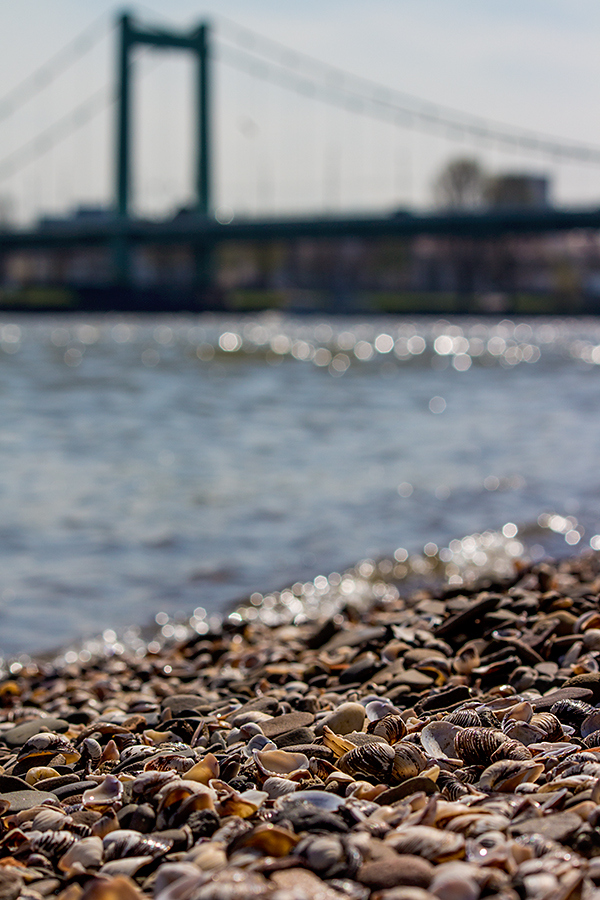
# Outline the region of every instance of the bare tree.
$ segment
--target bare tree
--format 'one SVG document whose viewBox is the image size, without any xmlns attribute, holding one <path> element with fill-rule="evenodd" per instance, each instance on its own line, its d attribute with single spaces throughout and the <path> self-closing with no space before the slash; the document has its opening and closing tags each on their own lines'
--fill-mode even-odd
<svg viewBox="0 0 600 900">
<path fill-rule="evenodd" d="M 477 160 L 469 158 L 458 158 L 448 162 L 434 181 L 433 189 L 434 197 L 438 206 L 450 209 L 472 209 L 482 206 L 485 200 L 488 178 Z"/>
</svg>

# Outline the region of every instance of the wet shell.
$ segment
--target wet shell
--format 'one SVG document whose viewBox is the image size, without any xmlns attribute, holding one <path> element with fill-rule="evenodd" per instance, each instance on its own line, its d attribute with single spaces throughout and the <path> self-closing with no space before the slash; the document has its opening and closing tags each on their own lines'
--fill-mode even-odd
<svg viewBox="0 0 600 900">
<path fill-rule="evenodd" d="M 532 753 L 527 746 L 516 740 L 510 738 L 500 744 L 496 750 L 491 755 L 490 762 L 495 762 L 502 759 L 519 760 L 526 760 L 532 758 Z"/>
<path fill-rule="evenodd" d="M 397 853 L 401 854 L 416 855 L 435 863 L 441 863 L 455 859 L 462 859 L 465 854 L 465 840 L 462 835 L 427 826 L 411 826 L 386 836 L 385 842 L 390 844 Z"/>
<path fill-rule="evenodd" d="M 390 745 L 399 741 L 406 735 L 407 731 L 406 724 L 400 715 L 387 715 L 380 719 L 369 723 L 367 730 L 368 733 L 384 737 Z"/>
<path fill-rule="evenodd" d="M 92 868 L 97 868 L 102 864 L 104 852 L 102 840 L 98 837 L 92 836 L 81 839 L 71 846 L 58 862 L 58 868 L 68 874 Z"/>
<path fill-rule="evenodd" d="M 584 739 L 584 743 L 586 747 L 600 747 L 600 730 L 597 730 L 588 735 Z"/>
<path fill-rule="evenodd" d="M 254 751 L 253 755 L 256 763 L 260 770 L 269 776 L 272 775 L 288 775 L 300 770 L 307 769 L 309 764 L 308 758 L 305 754 L 288 752 L 284 750 L 265 750 L 263 751 Z"/>
<path fill-rule="evenodd" d="M 82 803 L 85 808 L 98 809 L 113 805 L 119 801 L 123 794 L 123 785 L 116 776 L 109 774 L 97 786 L 86 791 L 82 795 Z"/>
<path fill-rule="evenodd" d="M 596 731 L 600 730 L 600 710 L 595 709 L 581 722 L 580 729 L 581 735 L 584 739 Z"/>
<path fill-rule="evenodd" d="M 532 760 L 508 760 L 504 759 L 493 763 L 484 770 L 477 785 L 480 789 L 495 791 L 507 791 L 514 792 L 517 786 L 523 782 L 534 782 L 544 770 L 543 763 L 537 763 Z"/>
<path fill-rule="evenodd" d="M 454 741 L 455 745 L 455 753 L 458 758 L 463 760 L 468 765 L 487 765 L 492 755 L 508 738 L 502 731 L 490 728 L 480 728 L 475 727 L 464 729 L 457 733 Z"/>
<path fill-rule="evenodd" d="M 551 707 L 550 712 L 556 716 L 563 725 L 568 725 L 575 728 L 578 732 L 582 723 L 589 715 L 595 712 L 595 708 L 589 704 L 583 701 L 574 699 L 564 699 L 558 701 Z"/>
<path fill-rule="evenodd" d="M 154 858 L 167 853 L 173 845 L 173 840 L 165 838 L 155 838 L 150 835 L 143 835 L 136 831 L 128 829 L 120 829 L 110 833 L 103 838 L 102 842 L 104 850 L 105 861 L 138 856 L 148 856 Z"/>
<path fill-rule="evenodd" d="M 77 838 L 70 831 L 50 831 L 46 832 L 36 831 L 30 831 L 27 836 L 32 852 L 39 852 L 49 856 L 61 856 L 76 842 Z"/>
<path fill-rule="evenodd" d="M 421 743 L 427 754 L 434 759 L 442 759 L 455 758 L 455 741 L 456 735 L 462 730 L 460 725 L 453 724 L 446 719 L 431 722 L 422 729 L 421 734 Z"/>
<path fill-rule="evenodd" d="M 465 708 L 463 709 L 459 709 L 444 716 L 443 721 L 463 728 L 480 726 L 483 724 L 477 711 L 471 708 Z"/>
<path fill-rule="evenodd" d="M 555 741 L 560 741 L 563 736 L 563 731 L 561 723 L 557 716 L 549 712 L 533 714 L 529 724 L 542 731 L 545 740 L 552 742 Z M 600 725 L 600 717 L 599 719 L 599 727 Z"/>
<path fill-rule="evenodd" d="M 481 725 L 485 727 L 499 729 L 501 724 L 495 711 L 485 706 L 476 708 L 481 722 Z"/>
<path fill-rule="evenodd" d="M 365 780 L 376 783 L 388 782 L 391 775 L 396 753 L 388 744 L 378 743 L 373 743 L 354 748 L 344 754 L 338 761 L 338 766 L 341 772 L 348 774 L 358 780 Z"/>
<path fill-rule="evenodd" d="M 28 739 L 21 749 L 17 757 L 19 762 L 25 759 L 33 757 L 48 758 L 61 754 L 64 758 L 67 764 L 72 764 L 80 759 L 80 754 L 75 749 L 73 745 L 63 736 L 49 732 L 41 732 Z"/>
<path fill-rule="evenodd" d="M 407 742 L 400 742 L 394 746 L 394 757 L 392 769 L 392 783 L 397 784 L 409 778 L 415 777 L 427 768 L 428 762 L 424 753 L 414 744 Z"/>
</svg>

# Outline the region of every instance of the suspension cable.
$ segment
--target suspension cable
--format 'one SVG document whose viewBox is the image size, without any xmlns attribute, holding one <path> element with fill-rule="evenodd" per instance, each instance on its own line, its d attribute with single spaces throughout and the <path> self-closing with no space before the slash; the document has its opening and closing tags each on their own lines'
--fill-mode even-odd
<svg viewBox="0 0 600 900">
<path fill-rule="evenodd" d="M 0 123 L 6 119 L 48 86 L 91 50 L 108 34 L 114 29 L 115 25 L 104 14 L 90 26 L 86 27 L 83 31 L 44 64 L 19 83 L 0 99 Z"/>
<path fill-rule="evenodd" d="M 304 95 L 311 91 L 320 100 L 369 117 L 385 119 L 403 127 L 425 130 L 445 130 L 449 139 L 460 139 L 467 135 L 485 141 L 493 141 L 515 152 L 524 151 L 582 163 L 600 164 L 600 147 L 567 141 L 559 137 L 512 126 L 425 101 L 418 97 L 393 90 L 370 80 L 357 76 L 308 56 L 219 17 L 219 22 L 234 33 L 238 47 L 233 47 L 220 40 L 218 44 L 218 58 L 226 65 L 240 69 L 253 77 L 275 81 L 282 86 Z"/>
</svg>

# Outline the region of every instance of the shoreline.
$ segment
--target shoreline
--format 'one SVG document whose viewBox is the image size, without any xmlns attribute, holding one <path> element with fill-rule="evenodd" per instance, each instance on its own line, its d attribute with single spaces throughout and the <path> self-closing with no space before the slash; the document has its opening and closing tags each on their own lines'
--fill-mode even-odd
<svg viewBox="0 0 600 900">
<path fill-rule="evenodd" d="M 589 553 L 561 561 L 515 566 L 514 577 L 481 587 L 445 583 L 439 590 L 365 597 L 348 592 L 343 606 L 317 617 L 276 624 L 229 615 L 220 625 L 102 658 L 56 663 L 32 661 L 0 682 L 0 888 L 6 898 L 59 896 L 63 900 L 247 900 L 252 897 L 280 900 L 434 900 L 559 896 L 565 900 L 600 896 L 600 712 L 594 708 L 600 701 L 600 556 Z"/>
</svg>

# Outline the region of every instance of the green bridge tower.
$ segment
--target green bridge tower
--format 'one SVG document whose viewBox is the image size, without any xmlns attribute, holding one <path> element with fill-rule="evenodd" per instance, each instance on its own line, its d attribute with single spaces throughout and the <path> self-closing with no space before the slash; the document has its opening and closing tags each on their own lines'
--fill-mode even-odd
<svg viewBox="0 0 600 900">
<path fill-rule="evenodd" d="M 211 213 L 211 137 L 209 25 L 203 22 L 188 33 L 177 33 L 170 30 L 143 28 L 134 23 L 130 15 L 124 13 L 119 20 L 119 53 L 118 57 L 116 177 L 116 210 L 119 218 L 125 225 L 129 216 L 132 162 L 131 145 L 131 49 L 140 44 L 187 51 L 195 54 L 197 61 L 196 86 L 196 146 L 194 172 L 195 194 L 195 212 L 208 217 Z M 127 239 L 123 235 L 115 248 L 116 280 L 123 284 L 129 281 L 129 250 Z M 207 283 L 209 275 L 207 252 L 202 246 L 196 249 L 198 280 Z"/>
</svg>

